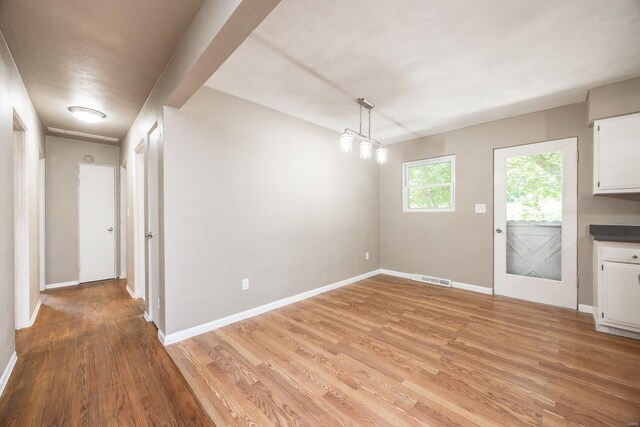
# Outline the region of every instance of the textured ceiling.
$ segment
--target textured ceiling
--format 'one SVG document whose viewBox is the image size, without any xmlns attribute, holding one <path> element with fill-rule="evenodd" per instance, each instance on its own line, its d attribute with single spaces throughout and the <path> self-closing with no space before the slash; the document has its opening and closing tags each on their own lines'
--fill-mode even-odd
<svg viewBox="0 0 640 427">
<path fill-rule="evenodd" d="M 366 97 L 375 103 L 372 136 L 388 143 L 585 100 L 588 88 L 640 75 L 640 1 L 636 0 L 458 0 L 454 1 L 388 0 L 284 0 L 211 78 L 206 85 L 338 131 L 346 127 L 357 128 L 358 112 L 354 98 Z"/>
<path fill-rule="evenodd" d="M 202 5 L 203 0 L 1 0 L 0 4 L 0 28 L 13 55 L 26 87 L 44 127 L 52 127 L 118 138 L 122 139 L 132 123 L 183 35 Z M 73 104 L 101 110 L 108 115 L 101 124 L 86 124 L 73 118 L 66 108 Z"/>
</svg>

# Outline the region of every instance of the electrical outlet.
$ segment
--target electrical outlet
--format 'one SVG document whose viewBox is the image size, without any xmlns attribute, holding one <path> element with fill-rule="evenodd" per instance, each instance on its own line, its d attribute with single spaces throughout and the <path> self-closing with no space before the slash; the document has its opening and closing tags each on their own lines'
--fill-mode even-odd
<svg viewBox="0 0 640 427">
<path fill-rule="evenodd" d="M 369 260 L 370 258 L 370 254 L 371 253 L 367 252 L 365 254 L 365 260 Z"/>
<path fill-rule="evenodd" d="M 486 204 L 482 203 L 478 203 L 480 204 L 475 204 L 475 213 L 486 213 Z"/>
<path fill-rule="evenodd" d="M 243 279 L 242 280 L 242 290 L 248 290 L 249 288 L 249 279 L 247 278 Z"/>
</svg>

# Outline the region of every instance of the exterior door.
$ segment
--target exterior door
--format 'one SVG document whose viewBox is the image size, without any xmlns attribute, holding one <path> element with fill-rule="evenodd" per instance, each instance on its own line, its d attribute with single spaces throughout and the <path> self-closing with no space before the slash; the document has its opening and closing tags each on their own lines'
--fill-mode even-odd
<svg viewBox="0 0 640 427">
<path fill-rule="evenodd" d="M 494 150 L 494 293 L 500 295 L 567 308 L 577 309 L 577 137 Z"/>
<path fill-rule="evenodd" d="M 115 167 L 109 166 L 80 164 L 79 169 L 79 252 L 80 266 L 79 279 L 81 283 L 115 278 L 115 244 L 116 240 L 115 221 Z"/>
</svg>

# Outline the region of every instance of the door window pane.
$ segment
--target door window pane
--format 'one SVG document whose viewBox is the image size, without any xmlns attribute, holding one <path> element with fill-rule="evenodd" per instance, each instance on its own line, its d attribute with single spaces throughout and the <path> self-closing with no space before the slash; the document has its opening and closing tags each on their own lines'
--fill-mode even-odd
<svg viewBox="0 0 640 427">
<path fill-rule="evenodd" d="M 541 154 L 513 157 L 507 159 L 506 166 L 507 264 L 507 274 L 536 277 L 553 280 L 561 280 L 562 191 L 562 152 L 550 152 Z"/>
</svg>

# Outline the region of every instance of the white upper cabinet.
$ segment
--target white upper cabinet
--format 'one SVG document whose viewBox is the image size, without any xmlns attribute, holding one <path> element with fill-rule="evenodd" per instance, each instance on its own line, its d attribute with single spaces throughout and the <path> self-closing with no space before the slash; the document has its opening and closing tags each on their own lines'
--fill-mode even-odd
<svg viewBox="0 0 640 427">
<path fill-rule="evenodd" d="M 640 113 L 593 121 L 594 123 L 594 194 L 640 193 Z"/>
</svg>

